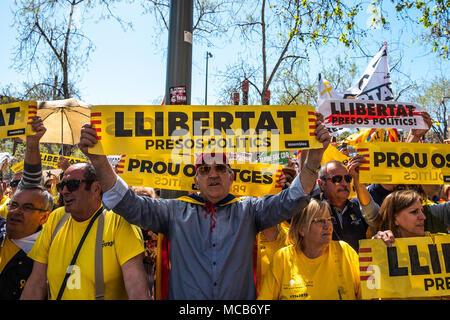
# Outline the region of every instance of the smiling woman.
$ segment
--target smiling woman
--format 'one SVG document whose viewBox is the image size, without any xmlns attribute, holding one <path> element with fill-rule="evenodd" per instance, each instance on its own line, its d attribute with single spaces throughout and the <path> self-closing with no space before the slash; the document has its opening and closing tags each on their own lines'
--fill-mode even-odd
<svg viewBox="0 0 450 320">
<path fill-rule="evenodd" d="M 360 298 L 360 284 L 358 255 L 348 244 L 342 241 L 332 241 L 333 227 L 329 204 L 325 201 L 312 199 L 306 208 L 295 215 L 290 226 L 288 237 L 290 245 L 281 249 L 276 252 L 264 280 L 258 300 L 274 299 L 301 300 L 307 299 L 336 300 L 351 300 Z"/>
</svg>

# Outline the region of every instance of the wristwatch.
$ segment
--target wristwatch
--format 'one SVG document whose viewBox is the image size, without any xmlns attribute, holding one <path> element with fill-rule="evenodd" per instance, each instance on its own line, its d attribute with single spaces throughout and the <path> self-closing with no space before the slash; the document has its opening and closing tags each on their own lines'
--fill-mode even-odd
<svg viewBox="0 0 450 320">
<path fill-rule="evenodd" d="M 317 174 L 319 172 L 320 166 L 319 164 L 319 167 L 316 169 L 312 168 L 308 163 L 309 162 L 305 162 L 304 165 L 304 167 L 314 174 Z"/>
</svg>

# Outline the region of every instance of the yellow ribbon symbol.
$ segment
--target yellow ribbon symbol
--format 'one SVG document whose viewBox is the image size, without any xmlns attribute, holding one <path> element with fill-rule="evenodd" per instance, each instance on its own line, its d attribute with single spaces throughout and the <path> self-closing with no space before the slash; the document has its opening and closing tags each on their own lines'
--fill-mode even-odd
<svg viewBox="0 0 450 320">
<path fill-rule="evenodd" d="M 27 280 L 23 279 L 21 280 L 20 281 L 20 289 L 23 289 L 26 283 L 26 281 Z"/>
<path fill-rule="evenodd" d="M 324 84 L 325 91 L 324 89 L 321 93 L 321 96 L 323 96 L 326 91 L 331 99 L 332 97 L 330 92 L 332 88 L 332 87 L 328 81 L 324 81 L 323 86 Z"/>
</svg>

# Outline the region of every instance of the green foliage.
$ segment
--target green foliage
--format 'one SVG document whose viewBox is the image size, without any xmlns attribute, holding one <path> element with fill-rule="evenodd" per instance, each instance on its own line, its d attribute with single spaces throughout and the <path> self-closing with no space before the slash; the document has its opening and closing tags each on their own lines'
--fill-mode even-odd
<svg viewBox="0 0 450 320">
<path fill-rule="evenodd" d="M 395 5 L 395 9 L 403 20 L 408 21 L 414 21 L 423 27 L 423 31 L 422 38 L 428 43 L 432 44 L 432 50 L 445 59 L 449 58 L 448 50 L 450 35 L 450 17 L 449 13 L 450 7 L 450 0 L 430 0 L 422 1 L 418 0 L 414 1 L 404 0 L 390 0 Z M 383 23 L 385 25 L 385 19 Z"/>
</svg>

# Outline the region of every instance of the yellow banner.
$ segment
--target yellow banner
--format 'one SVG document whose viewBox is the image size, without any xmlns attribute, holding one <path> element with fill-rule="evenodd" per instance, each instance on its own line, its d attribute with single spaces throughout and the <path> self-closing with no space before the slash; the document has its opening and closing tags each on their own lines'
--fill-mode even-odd
<svg viewBox="0 0 450 320">
<path fill-rule="evenodd" d="M 409 298 L 445 296 L 450 295 L 450 235 L 431 235 L 431 236 L 395 239 L 394 245 L 388 248 L 382 240 L 360 240 L 359 254 L 362 295 L 362 299 L 385 298 Z"/>
<path fill-rule="evenodd" d="M 155 160 L 145 156 L 123 156 L 116 167 L 118 173 L 130 186 L 145 186 L 164 189 L 188 191 L 197 191 L 194 184 L 195 168 L 194 161 L 172 161 L 169 157 L 166 159 Z M 244 196 L 263 196 L 267 194 L 275 194 L 281 191 L 281 186 L 277 185 L 281 174 L 282 165 L 261 163 L 231 163 L 230 166 L 235 174 L 235 180 L 231 188 L 230 192 L 235 195 Z"/>
<path fill-rule="evenodd" d="M 143 155 L 151 153 L 163 153 L 176 155 L 183 154 L 189 155 L 204 152 L 223 152 L 227 153 L 238 152 L 265 152 L 285 150 L 312 149 L 321 148 L 322 144 L 318 142 L 314 134 L 316 117 L 314 107 L 310 106 L 195 106 L 163 105 L 165 106 L 94 106 L 91 111 L 91 122 L 97 131 L 99 143 L 88 151 L 95 154 L 116 155 L 114 154 Z"/>
<path fill-rule="evenodd" d="M 400 143 L 376 142 L 374 143 L 360 144 L 358 147 L 358 153 L 366 157 L 366 163 L 360 166 L 360 183 L 366 183 L 407 184 L 446 184 L 450 183 L 450 144 L 414 143 Z"/>
<path fill-rule="evenodd" d="M 58 155 L 43 153 L 41 153 L 41 162 L 43 166 L 48 166 L 56 168 L 58 168 L 58 162 L 61 156 L 62 155 Z M 86 160 L 82 158 L 71 157 L 69 156 L 64 156 L 68 161 L 70 165 L 77 163 L 84 162 L 86 162 Z"/>
<path fill-rule="evenodd" d="M 55 168 L 59 168 L 57 164 L 61 155 L 57 155 L 44 153 L 41 153 L 41 162 L 43 166 L 49 166 Z M 65 157 L 71 165 L 75 163 L 84 162 L 86 162 L 86 160 L 82 158 L 78 158 L 66 156 Z M 24 161 L 22 161 L 11 167 L 11 170 L 15 173 L 16 173 L 23 170 Z"/>
<path fill-rule="evenodd" d="M 13 166 L 11 166 L 11 170 L 15 173 L 19 172 L 23 170 L 24 162 L 25 161 L 20 161 L 20 162 L 16 164 Z"/>
<path fill-rule="evenodd" d="M 25 136 L 31 133 L 31 118 L 37 114 L 37 101 L 24 101 L 8 104 L 0 105 L 0 139 L 18 137 Z"/>
</svg>

